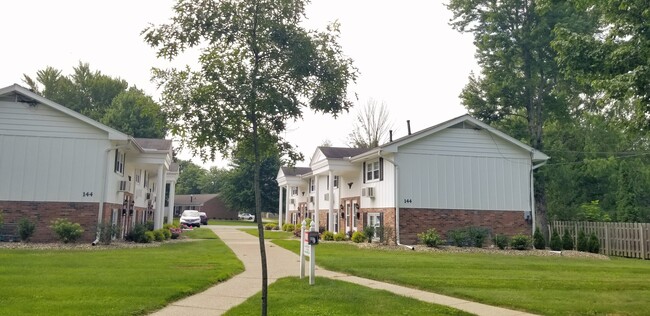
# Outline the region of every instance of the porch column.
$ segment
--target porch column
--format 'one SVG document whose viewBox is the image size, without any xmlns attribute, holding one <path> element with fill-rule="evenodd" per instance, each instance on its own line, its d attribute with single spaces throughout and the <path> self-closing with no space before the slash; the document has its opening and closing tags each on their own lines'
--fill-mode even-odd
<svg viewBox="0 0 650 316">
<path fill-rule="evenodd" d="M 168 205 L 169 210 L 168 208 L 167 218 L 168 216 L 167 224 L 172 224 L 173 222 L 173 218 L 175 203 L 174 205 L 175 195 L 175 181 L 171 181 L 170 184 L 169 198 Z"/>
<path fill-rule="evenodd" d="M 155 217 L 154 224 L 154 229 L 158 229 L 162 228 L 163 224 L 164 208 L 164 198 L 165 186 L 164 188 L 165 180 L 164 165 L 161 164 L 158 168 L 157 182 L 156 187 L 156 209 L 154 219 Z"/>
<path fill-rule="evenodd" d="M 278 213 L 279 225 L 280 229 L 282 229 L 282 225 L 283 205 L 283 196 L 282 191 L 283 193 L 283 187 L 281 186 L 279 186 L 279 205 Z"/>
<path fill-rule="evenodd" d="M 290 189 L 289 185 L 286 185 L 285 188 L 286 195 L 286 199 L 285 203 L 286 205 L 286 209 L 284 221 L 286 223 L 290 222 L 289 221 L 289 214 L 290 196 Z M 280 216 L 280 220 L 282 220 L 282 216 Z"/>
<path fill-rule="evenodd" d="M 334 230 L 334 220 L 333 207 L 334 197 L 333 193 L 334 193 L 333 187 L 334 179 L 333 171 L 331 170 L 330 169 L 328 176 L 328 184 L 329 190 L 328 195 L 329 193 L 328 210 L 329 217 L 328 226 L 328 231 L 333 232 Z"/>
<path fill-rule="evenodd" d="M 319 213 L 320 215 L 319 208 L 319 176 L 315 174 L 314 178 L 315 184 L 315 191 L 314 206 L 315 216 L 314 220 L 316 229 L 319 230 Z"/>
</svg>

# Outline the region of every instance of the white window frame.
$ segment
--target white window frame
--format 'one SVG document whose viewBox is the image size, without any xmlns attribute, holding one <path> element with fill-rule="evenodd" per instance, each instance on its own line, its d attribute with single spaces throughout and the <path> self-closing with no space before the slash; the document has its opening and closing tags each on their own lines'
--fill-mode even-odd
<svg viewBox="0 0 650 316">
<path fill-rule="evenodd" d="M 310 192 L 315 192 L 315 181 L 313 177 L 309 179 L 309 182 Z"/>
<path fill-rule="evenodd" d="M 115 161 L 114 172 L 120 174 L 120 175 L 124 175 L 125 163 L 126 157 L 126 153 L 118 151 L 120 149 L 116 149 Z"/>
<path fill-rule="evenodd" d="M 336 189 L 338 188 L 339 178 L 339 176 L 337 175 L 334 176 L 333 184 L 333 188 Z M 329 185 L 330 181 L 329 174 L 327 177 L 327 183 L 326 190 L 329 190 Z"/>
<path fill-rule="evenodd" d="M 299 191 L 297 186 L 293 187 L 291 187 L 291 196 L 298 196 L 298 191 Z"/>
<path fill-rule="evenodd" d="M 367 182 L 374 181 L 379 181 L 380 179 L 380 164 L 379 160 L 375 160 L 366 163 L 366 168 L 364 176 Z"/>
</svg>

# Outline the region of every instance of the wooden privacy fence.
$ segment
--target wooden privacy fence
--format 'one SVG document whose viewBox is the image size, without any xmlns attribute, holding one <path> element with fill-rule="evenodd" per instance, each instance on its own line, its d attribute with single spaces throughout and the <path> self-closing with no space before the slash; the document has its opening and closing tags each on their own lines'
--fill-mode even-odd
<svg viewBox="0 0 650 316">
<path fill-rule="evenodd" d="M 582 229 L 588 238 L 592 232 L 596 234 L 600 242 L 600 253 L 605 255 L 636 258 L 646 259 L 650 259 L 650 223 L 631 223 L 609 222 L 581 222 L 555 221 L 550 223 L 550 232 L 555 229 L 561 236 L 567 228 L 574 239 L 574 245 L 577 245 L 577 235 Z"/>
</svg>

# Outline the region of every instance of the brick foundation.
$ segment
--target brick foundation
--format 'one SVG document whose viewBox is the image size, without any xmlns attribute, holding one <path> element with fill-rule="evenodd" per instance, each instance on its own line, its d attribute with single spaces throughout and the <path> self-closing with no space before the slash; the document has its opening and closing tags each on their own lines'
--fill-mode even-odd
<svg viewBox="0 0 650 316">
<path fill-rule="evenodd" d="M 417 234 L 424 232 L 431 228 L 435 228 L 442 237 L 446 238 L 449 230 L 474 226 L 486 227 L 490 229 L 492 234 L 504 234 L 510 236 L 521 233 L 526 234 L 530 234 L 533 225 L 524 220 L 524 211 L 498 211 L 476 210 L 448 210 L 426 209 L 416 209 L 400 208 L 400 241 L 405 244 L 415 244 L 417 241 Z"/>
</svg>

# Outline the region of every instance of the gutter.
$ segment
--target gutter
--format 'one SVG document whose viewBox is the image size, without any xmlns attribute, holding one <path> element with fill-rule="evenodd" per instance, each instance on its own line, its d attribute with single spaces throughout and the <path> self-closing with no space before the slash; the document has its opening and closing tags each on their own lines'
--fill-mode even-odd
<svg viewBox="0 0 650 316">
<path fill-rule="evenodd" d="M 389 162 L 394 165 L 395 169 L 394 180 L 394 188 L 395 210 L 396 214 L 395 217 L 395 221 L 396 225 L 395 229 L 396 233 L 396 245 L 403 246 L 411 250 L 415 250 L 415 247 L 413 246 L 402 244 L 400 241 L 399 220 L 400 216 L 399 198 L 399 187 L 398 183 L 399 169 L 399 165 L 394 161 L 381 155 L 381 150 L 378 151 L 378 156 Z"/>
<path fill-rule="evenodd" d="M 103 211 L 105 200 L 105 192 L 108 180 L 107 173 L 108 166 L 107 165 L 108 160 L 108 156 L 111 151 L 126 147 L 131 143 L 131 139 L 129 138 L 126 144 L 122 145 L 118 145 L 105 149 L 104 159 L 103 164 L 103 169 L 102 178 L 103 180 L 99 198 L 98 219 L 97 224 L 98 222 L 98 230 L 97 228 L 96 239 L 92 243 L 93 247 L 99 243 L 100 235 L 99 227 L 102 223 L 103 215 Z"/>
</svg>

